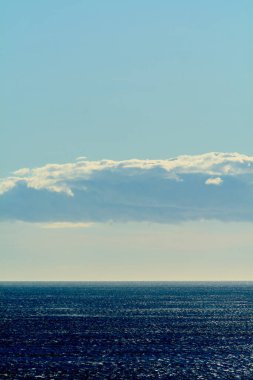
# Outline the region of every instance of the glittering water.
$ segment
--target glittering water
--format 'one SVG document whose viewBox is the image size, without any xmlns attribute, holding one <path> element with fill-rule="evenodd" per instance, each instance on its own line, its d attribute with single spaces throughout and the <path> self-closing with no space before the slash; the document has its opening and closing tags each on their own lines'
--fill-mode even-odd
<svg viewBox="0 0 253 380">
<path fill-rule="evenodd" d="M 202 379 L 253 379 L 253 283 L 61 283 L 15 284 L 0 283 L 0 379 L 175 379 L 179 380 Z"/>
</svg>

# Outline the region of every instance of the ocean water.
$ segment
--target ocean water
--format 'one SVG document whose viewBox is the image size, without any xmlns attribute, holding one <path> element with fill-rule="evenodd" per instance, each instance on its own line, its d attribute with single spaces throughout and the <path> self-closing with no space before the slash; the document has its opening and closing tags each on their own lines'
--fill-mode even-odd
<svg viewBox="0 0 253 380">
<path fill-rule="evenodd" d="M 204 379 L 236 379 L 253 380 L 253 283 L 168 283 L 0 283 L 0 379 L 175 379 L 179 380 Z"/>
</svg>

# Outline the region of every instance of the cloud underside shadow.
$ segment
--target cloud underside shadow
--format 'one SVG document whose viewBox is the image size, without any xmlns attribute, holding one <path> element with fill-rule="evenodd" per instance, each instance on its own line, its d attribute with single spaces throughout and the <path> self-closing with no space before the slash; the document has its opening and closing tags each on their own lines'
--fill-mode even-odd
<svg viewBox="0 0 253 380">
<path fill-rule="evenodd" d="M 80 161 L 64 165 L 49 164 L 41 168 L 31 169 L 24 168 L 14 173 L 14 175 L 2 180 L 0 187 L 0 220 L 19 220 L 33 222 L 59 222 L 82 223 L 116 221 L 122 222 L 133 221 L 145 221 L 167 223 L 176 223 L 182 221 L 209 219 L 215 219 L 223 221 L 253 221 L 253 172 L 251 166 L 253 162 L 253 158 L 246 155 L 218 153 L 209 153 L 201 156 L 181 156 L 172 160 L 163 160 L 93 161 Z"/>
</svg>

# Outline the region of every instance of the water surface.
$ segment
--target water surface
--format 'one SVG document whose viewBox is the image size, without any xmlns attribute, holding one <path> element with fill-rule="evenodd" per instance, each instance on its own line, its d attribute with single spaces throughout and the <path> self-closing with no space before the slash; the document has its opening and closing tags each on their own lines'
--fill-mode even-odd
<svg viewBox="0 0 253 380">
<path fill-rule="evenodd" d="M 236 379 L 253 380 L 253 283 L 86 283 L 1 283 L 0 289 L 0 379 L 174 379 L 178 380 L 205 379 Z"/>
</svg>

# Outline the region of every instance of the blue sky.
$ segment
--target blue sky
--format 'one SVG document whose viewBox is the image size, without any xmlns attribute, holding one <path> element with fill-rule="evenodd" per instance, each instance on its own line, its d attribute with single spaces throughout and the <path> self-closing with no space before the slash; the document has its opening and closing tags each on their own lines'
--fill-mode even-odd
<svg viewBox="0 0 253 380">
<path fill-rule="evenodd" d="M 0 274 L 5 279 L 87 279 L 172 279 L 249 279 L 248 266 L 253 264 L 253 259 L 249 254 L 253 247 L 253 240 L 248 232 L 252 224 L 252 208 L 251 170 L 246 169 L 253 155 L 252 102 L 253 97 L 252 50 L 253 35 L 252 18 L 253 5 L 251 0 L 234 0 L 122 1 L 76 1 L 55 0 L 33 1 L 3 0 L 0 5 L 1 45 L 1 104 L 0 173 L 6 190 L 13 178 L 13 172 L 22 168 L 44 168 L 43 176 L 37 172 L 31 172 L 9 192 L 0 196 L 2 234 L 1 249 L 5 265 Z M 140 165 L 135 168 L 135 178 L 130 187 L 121 192 L 122 184 L 105 170 L 98 179 L 81 178 L 83 186 L 93 186 L 88 201 L 90 208 L 87 218 L 77 218 L 72 208 L 64 203 L 65 211 L 52 214 L 51 202 L 63 210 L 59 201 L 52 200 L 51 194 L 61 194 L 40 181 L 48 180 L 47 164 L 75 165 L 72 173 L 65 174 L 60 186 L 77 187 L 71 180 L 73 175 L 80 180 L 76 173 L 76 157 L 86 156 L 89 163 L 105 159 L 118 161 L 136 159 L 164 160 L 187 154 L 190 161 L 209 152 L 238 152 L 245 157 L 242 176 L 236 163 L 230 164 L 233 172 L 226 172 L 226 163 L 216 172 L 197 165 L 197 172 L 171 173 L 179 178 L 178 187 L 184 179 L 182 194 L 187 200 L 177 197 L 178 188 L 166 199 L 162 170 L 159 164 L 154 178 L 154 173 L 143 181 Z M 191 212 L 180 214 L 180 223 L 173 227 L 169 217 L 158 220 L 153 210 L 139 212 L 141 222 L 127 209 L 113 205 L 114 214 L 108 204 L 109 199 L 133 202 L 130 192 L 136 195 L 133 208 L 146 203 L 180 208 L 188 202 L 195 211 L 200 198 L 209 205 L 202 214 Z M 41 227 L 41 216 L 31 200 L 40 205 L 45 192 L 48 197 L 46 223 L 71 223 L 50 228 Z M 200 259 L 197 253 L 196 231 L 204 228 L 201 219 L 205 219 L 205 235 L 208 249 L 199 241 L 203 254 Z M 154 233 L 153 244 L 136 241 L 135 234 L 150 234 L 152 230 L 161 232 Z M 103 200 L 103 210 L 109 207 L 109 216 L 93 210 L 98 198 Z M 44 257 L 39 240 L 44 238 L 52 255 Z M 175 227 L 186 245 L 174 248 L 175 232 Z M 76 265 L 68 278 L 66 268 L 70 267 L 71 255 L 74 255 Z M 120 171 L 121 180 L 129 185 L 128 177 Z M 56 275 L 50 263 L 63 269 Z M 29 217 L 25 206 L 35 211 L 33 217 Z M 43 265 L 36 266 L 38 256 L 44 258 Z M 108 273 L 101 274 L 97 268 L 105 266 Z M 222 212 L 215 209 L 226 199 Z M 184 271 L 186 261 L 191 271 L 187 275 Z M 77 229 L 72 228 L 71 222 L 81 223 Z M 106 182 L 107 197 L 101 195 Z M 84 235 L 93 247 L 85 246 Z M 145 249 L 147 264 L 141 269 L 140 263 L 145 261 Z M 237 244 L 232 239 L 236 227 Z M 59 238 L 64 242 L 58 246 L 54 244 Z M 190 247 L 188 257 L 184 256 L 186 247 Z M 123 212 L 131 216 L 122 221 Z M 156 264 L 155 276 L 150 269 Z M 211 264 L 212 253 L 216 264 Z M 213 246 L 214 235 L 218 243 Z M 92 268 L 85 272 L 88 263 Z M 223 241 L 219 231 L 224 231 Z M 76 241 L 82 242 L 76 249 Z M 52 186 L 60 185 L 58 180 Z M 156 191 L 151 191 L 155 183 Z M 133 272 L 134 262 L 137 270 Z"/>
<path fill-rule="evenodd" d="M 4 174 L 23 166 L 36 166 L 51 162 L 61 163 L 70 161 L 83 154 L 90 159 L 165 158 L 181 154 L 192 154 L 213 151 L 238 151 L 248 154 L 252 154 L 252 90 L 253 86 L 252 61 L 252 4 L 251 0 L 195 1 L 113 1 L 19 1 L 1 1 L 2 56 L 1 73 L 1 123 L 3 131 L 0 142 L 1 170 Z"/>
</svg>

